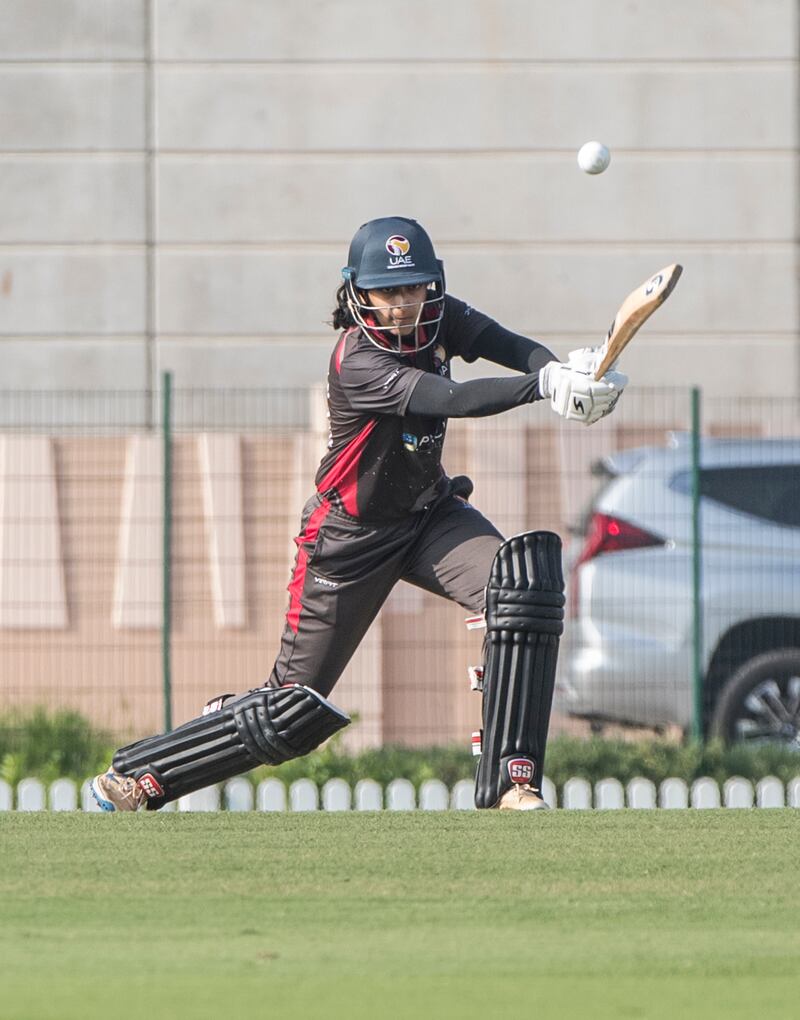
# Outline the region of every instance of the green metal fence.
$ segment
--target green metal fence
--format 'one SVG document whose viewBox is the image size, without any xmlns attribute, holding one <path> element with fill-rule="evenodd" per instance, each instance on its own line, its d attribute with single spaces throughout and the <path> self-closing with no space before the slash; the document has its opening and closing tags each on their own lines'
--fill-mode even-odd
<svg viewBox="0 0 800 1020">
<path fill-rule="evenodd" d="M 50 391 L 4 393 L 0 407 L 0 711 L 35 705 L 75 708 L 122 739 L 183 722 L 216 693 L 253 688 L 268 675 L 278 646 L 299 515 L 326 440 L 324 402 L 320 390 L 188 390 L 164 376 L 155 427 L 145 392 Z M 542 404 L 489 419 L 450 422 L 444 460 L 449 474 L 466 473 L 475 481 L 474 503 L 506 534 L 534 528 L 552 529 L 564 537 L 570 611 L 561 657 L 552 731 L 584 734 L 594 727 L 668 729 L 704 735 L 726 682 L 742 662 L 775 648 L 800 647 L 800 522 L 791 515 L 791 492 L 800 504 L 800 409 L 796 400 L 730 400 L 688 389 L 629 389 L 614 414 L 589 430 L 562 423 Z M 355 748 L 393 742 L 422 745 L 462 742 L 479 723 L 479 699 L 467 689 L 466 667 L 480 658 L 480 636 L 465 629 L 463 610 L 402 583 L 393 593 L 333 696 L 358 717 L 346 738 Z M 778 521 L 746 497 L 743 510 L 724 506 L 718 492 L 704 491 L 707 456 L 719 462 L 719 439 L 727 439 L 731 457 L 773 463 L 778 449 L 789 473 Z M 726 627 L 720 591 L 726 559 L 733 571 L 732 591 L 748 570 L 753 589 L 751 628 Z M 630 493 L 604 517 L 597 513 L 625 477 Z M 604 547 L 586 554 L 601 519 Z M 719 538 L 720 505 L 729 515 L 723 542 Z M 672 477 L 664 456 L 681 460 Z"/>
</svg>

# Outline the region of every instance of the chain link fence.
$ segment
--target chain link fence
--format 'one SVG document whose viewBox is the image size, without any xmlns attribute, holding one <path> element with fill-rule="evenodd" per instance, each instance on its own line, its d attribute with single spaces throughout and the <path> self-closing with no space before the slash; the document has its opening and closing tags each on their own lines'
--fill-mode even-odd
<svg viewBox="0 0 800 1020">
<path fill-rule="evenodd" d="M 323 394 L 315 389 L 188 390 L 177 387 L 170 394 L 134 392 L 7 392 L 0 403 L 0 712 L 39 705 L 74 708 L 122 740 L 184 722 L 215 694 L 254 688 L 269 674 L 283 624 L 295 535 L 327 434 Z M 690 474 L 679 502 L 657 458 L 640 472 L 649 519 L 626 521 L 621 511 L 606 514 L 606 545 L 591 551 L 599 504 L 612 479 L 625 477 L 633 450 L 691 450 L 693 393 L 687 389 L 642 390 L 631 387 L 612 416 L 590 429 L 562 423 L 541 404 L 493 418 L 450 422 L 443 460 L 448 474 L 468 474 L 476 484 L 472 502 L 506 534 L 533 529 L 552 529 L 564 538 L 570 608 L 551 732 L 587 733 L 590 725 L 626 723 L 644 727 L 693 726 L 693 686 L 708 670 L 703 627 L 718 631 L 720 620 L 708 620 L 704 590 L 686 584 L 687 563 L 706 565 L 691 539 L 692 494 L 705 506 L 700 475 Z M 357 716 L 345 739 L 353 749 L 389 743 L 428 745 L 466 742 L 480 720 L 480 698 L 469 690 L 467 666 L 480 660 L 481 633 L 466 631 L 462 609 L 403 583 L 395 589 L 335 691 L 334 701 Z M 712 438 L 785 440 L 786 451 L 800 448 L 800 411 L 796 400 L 706 401 L 702 404 L 700 463 Z M 798 520 L 763 521 L 756 506 L 741 509 L 751 539 L 762 522 L 770 544 L 760 556 L 785 560 L 784 611 L 790 621 L 800 618 Z M 626 525 L 679 545 L 689 536 L 685 554 L 648 574 L 645 539 L 630 543 Z M 591 676 L 591 656 L 601 654 L 591 618 L 601 587 L 613 626 L 602 632 L 604 669 Z M 641 575 L 606 579 L 598 564 L 633 562 L 639 555 Z M 794 456 L 788 499 L 800 503 L 800 457 Z M 695 597 L 701 614 L 687 623 L 687 601 Z M 630 641 L 643 616 L 651 620 L 638 641 Z M 757 550 L 749 560 L 754 577 L 760 577 Z M 614 632 L 625 657 L 615 663 Z M 604 699 L 597 683 L 614 692 Z M 697 583 L 711 583 L 704 570 Z"/>
</svg>

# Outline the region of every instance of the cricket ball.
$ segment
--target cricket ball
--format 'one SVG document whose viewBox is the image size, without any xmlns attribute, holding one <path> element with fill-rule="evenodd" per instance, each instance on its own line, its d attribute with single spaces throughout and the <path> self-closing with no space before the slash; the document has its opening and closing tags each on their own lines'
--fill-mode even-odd
<svg viewBox="0 0 800 1020">
<path fill-rule="evenodd" d="M 601 173 L 606 170 L 610 162 L 610 153 L 607 147 L 599 141 L 589 141 L 580 148 L 577 157 L 578 166 L 586 173 L 594 175 Z"/>
</svg>

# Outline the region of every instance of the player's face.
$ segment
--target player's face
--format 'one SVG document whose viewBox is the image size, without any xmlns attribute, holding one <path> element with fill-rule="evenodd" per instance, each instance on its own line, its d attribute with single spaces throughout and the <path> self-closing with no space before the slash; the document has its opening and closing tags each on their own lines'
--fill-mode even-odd
<svg viewBox="0 0 800 1020">
<path fill-rule="evenodd" d="M 422 304 L 428 295 L 428 286 L 424 283 L 419 285 L 367 290 L 368 301 L 374 309 L 380 327 L 389 328 L 394 335 L 404 337 L 412 333 L 419 318 Z"/>
</svg>

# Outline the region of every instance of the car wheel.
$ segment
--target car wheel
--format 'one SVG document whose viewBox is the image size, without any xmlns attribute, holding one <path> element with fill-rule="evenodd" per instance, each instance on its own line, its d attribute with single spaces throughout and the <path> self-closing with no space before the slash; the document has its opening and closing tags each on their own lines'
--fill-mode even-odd
<svg viewBox="0 0 800 1020">
<path fill-rule="evenodd" d="M 784 648 L 759 655 L 741 665 L 726 683 L 714 707 L 708 734 L 727 743 L 742 742 L 754 744 L 773 743 L 787 745 L 800 751 L 800 649 Z"/>
</svg>

